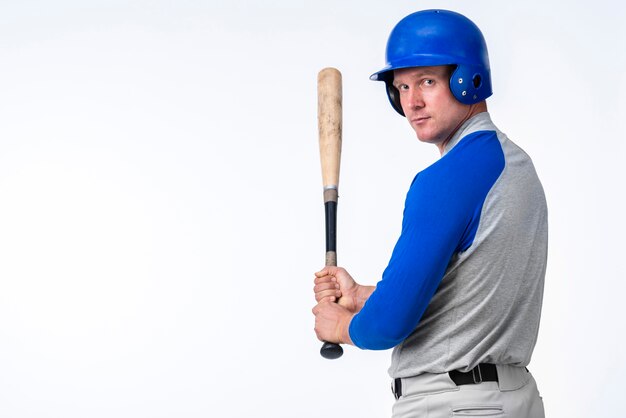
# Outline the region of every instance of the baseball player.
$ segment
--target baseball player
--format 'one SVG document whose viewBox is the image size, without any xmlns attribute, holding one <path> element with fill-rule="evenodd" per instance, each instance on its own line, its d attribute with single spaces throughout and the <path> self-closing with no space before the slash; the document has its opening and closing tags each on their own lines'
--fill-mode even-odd
<svg viewBox="0 0 626 418">
<path fill-rule="evenodd" d="M 380 281 L 374 286 L 358 285 L 342 267 L 326 267 L 315 275 L 315 329 L 318 339 L 373 350 L 393 349 L 389 372 L 395 397 L 393 417 L 497 416 L 543 418 L 543 403 L 528 367 L 538 335 L 547 257 L 547 209 L 543 190 L 530 157 L 492 123 L 485 100 L 492 94 L 490 66 L 485 40 L 478 26 L 461 14 L 443 10 L 423 10 L 403 18 L 391 32 L 386 49 L 387 66 L 370 77 L 384 83 L 392 108 L 406 118 L 420 141 L 436 145 L 442 157 L 414 177 L 406 196 L 401 233 Z"/>
</svg>

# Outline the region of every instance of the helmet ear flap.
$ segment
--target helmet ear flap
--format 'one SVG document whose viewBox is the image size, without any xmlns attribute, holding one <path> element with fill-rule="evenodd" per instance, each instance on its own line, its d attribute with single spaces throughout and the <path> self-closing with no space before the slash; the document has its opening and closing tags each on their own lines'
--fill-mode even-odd
<svg viewBox="0 0 626 418">
<path fill-rule="evenodd" d="M 483 67 L 464 65 L 459 65 L 456 70 L 452 73 L 450 80 L 450 88 L 452 93 L 457 100 L 464 104 L 473 104 L 481 101 L 492 95 L 490 75 L 488 69 L 486 71 Z"/>
<path fill-rule="evenodd" d="M 400 103 L 399 91 L 393 84 L 392 80 L 385 80 L 386 88 L 388 97 L 390 102 L 392 106 L 401 116 L 405 116 Z"/>
</svg>

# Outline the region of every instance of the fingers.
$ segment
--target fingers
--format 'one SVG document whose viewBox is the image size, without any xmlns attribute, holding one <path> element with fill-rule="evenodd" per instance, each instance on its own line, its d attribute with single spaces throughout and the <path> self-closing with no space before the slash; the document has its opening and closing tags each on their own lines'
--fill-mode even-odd
<svg viewBox="0 0 626 418">
<path fill-rule="evenodd" d="M 318 302 L 323 302 L 327 299 L 331 302 L 336 302 L 341 296 L 341 291 L 337 290 L 326 290 L 322 292 L 315 293 L 315 301 Z"/>
<path fill-rule="evenodd" d="M 316 278 L 314 288 L 315 298 L 317 302 L 320 302 L 327 298 L 330 298 L 330 301 L 334 301 L 341 297 L 341 292 L 339 288 L 339 285 L 336 280 L 337 279 L 331 278 L 321 280 Z"/>
<path fill-rule="evenodd" d="M 335 302 L 339 300 L 343 295 L 340 282 L 336 276 L 337 274 L 342 275 L 345 271 L 342 267 L 328 266 L 315 273 L 314 288 L 315 298 L 317 302 L 328 301 Z"/>
<path fill-rule="evenodd" d="M 316 278 L 322 277 L 330 275 L 330 273 L 329 271 L 331 267 L 327 266 L 328 267 L 325 267 L 321 270 L 315 273 Z"/>
<path fill-rule="evenodd" d="M 315 276 L 319 278 L 326 276 L 335 276 L 339 271 L 344 270 L 342 267 L 331 266 L 327 266 L 320 270 L 321 271 L 315 273 Z"/>
<path fill-rule="evenodd" d="M 328 322 L 323 313 L 324 306 L 329 304 L 328 303 L 320 302 L 312 308 L 312 312 L 315 316 L 315 325 L 314 330 L 318 339 L 321 341 L 324 341 L 324 336 L 323 336 L 325 328 L 328 326 Z"/>
<path fill-rule="evenodd" d="M 351 341 L 349 337 L 349 324 L 353 315 L 344 308 L 334 303 L 324 303 L 320 302 L 311 310 L 315 316 L 315 327 L 314 329 L 318 339 L 325 341 L 339 343 Z"/>
<path fill-rule="evenodd" d="M 312 309 L 312 313 L 316 316 L 323 310 L 325 305 L 330 302 L 329 300 L 325 300 L 317 303 Z"/>
<path fill-rule="evenodd" d="M 337 280 L 337 278 L 333 275 L 325 275 L 323 276 L 316 276 L 314 280 L 314 285 L 318 285 L 326 283 L 334 283 L 338 285 Z"/>
<path fill-rule="evenodd" d="M 314 291 L 315 293 L 327 290 L 335 290 L 340 289 L 340 287 L 339 282 L 338 284 L 336 280 L 327 280 L 329 281 L 325 281 L 315 282 Z"/>
</svg>

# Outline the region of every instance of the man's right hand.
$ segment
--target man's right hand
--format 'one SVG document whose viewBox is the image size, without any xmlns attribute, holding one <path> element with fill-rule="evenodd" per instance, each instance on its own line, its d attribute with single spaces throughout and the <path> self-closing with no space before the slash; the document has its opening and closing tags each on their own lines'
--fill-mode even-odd
<svg viewBox="0 0 626 418">
<path fill-rule="evenodd" d="M 337 303 L 353 313 L 357 313 L 363 306 L 364 300 L 360 301 L 361 287 L 350 275 L 344 268 L 331 266 L 328 266 L 315 274 L 314 286 L 315 298 L 318 303 L 327 298 L 332 302 L 337 301 Z M 367 295 L 371 294 L 371 290 Z"/>
</svg>

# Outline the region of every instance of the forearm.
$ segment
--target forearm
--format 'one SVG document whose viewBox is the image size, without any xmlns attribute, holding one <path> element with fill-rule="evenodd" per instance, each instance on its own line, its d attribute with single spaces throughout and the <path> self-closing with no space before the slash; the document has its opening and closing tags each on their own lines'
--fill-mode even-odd
<svg viewBox="0 0 626 418">
<path fill-rule="evenodd" d="M 355 298 L 356 312 L 358 312 L 362 309 L 366 302 L 369 298 L 376 288 L 376 286 L 370 286 L 360 285 L 356 293 Z"/>
</svg>

